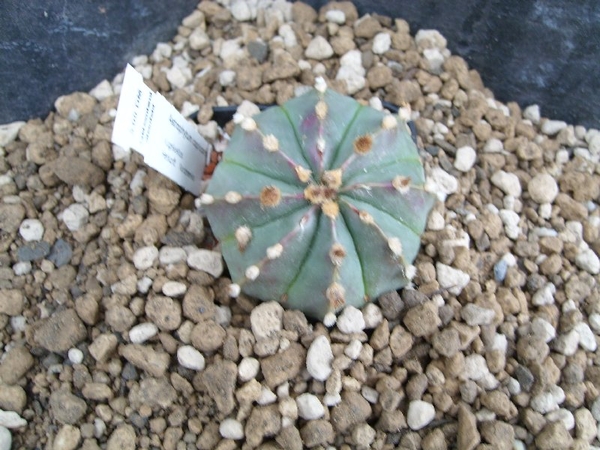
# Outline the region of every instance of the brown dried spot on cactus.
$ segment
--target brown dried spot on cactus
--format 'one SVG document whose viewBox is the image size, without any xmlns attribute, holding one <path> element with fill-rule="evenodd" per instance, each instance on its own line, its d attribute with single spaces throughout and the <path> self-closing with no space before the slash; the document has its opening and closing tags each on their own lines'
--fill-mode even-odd
<svg viewBox="0 0 600 450">
<path fill-rule="evenodd" d="M 366 134 L 356 138 L 354 141 L 354 151 L 358 154 L 362 155 L 367 153 L 371 151 L 373 144 L 373 139 L 370 134 Z"/>
<path fill-rule="evenodd" d="M 331 188 L 326 186 L 312 184 L 305 188 L 304 193 L 304 198 L 313 204 L 321 205 L 327 201 L 335 199 L 337 193 L 336 189 Z"/>
<path fill-rule="evenodd" d="M 332 263 L 336 266 L 340 266 L 346 256 L 346 251 L 342 245 L 338 243 L 334 243 L 331 248 L 329 254 L 330 259 Z"/>
<path fill-rule="evenodd" d="M 345 305 L 346 302 L 345 297 L 345 290 L 341 284 L 334 282 L 326 289 L 326 297 L 329 302 L 330 308 L 334 311 Z"/>
<path fill-rule="evenodd" d="M 272 207 L 276 206 L 280 203 L 281 199 L 281 191 L 275 186 L 266 186 L 261 190 L 260 197 L 260 201 L 262 206 L 268 207 Z"/>
<path fill-rule="evenodd" d="M 398 175 L 393 178 L 392 183 L 393 187 L 398 191 L 403 194 L 409 191 L 411 181 L 410 177 L 407 177 Z"/>
</svg>

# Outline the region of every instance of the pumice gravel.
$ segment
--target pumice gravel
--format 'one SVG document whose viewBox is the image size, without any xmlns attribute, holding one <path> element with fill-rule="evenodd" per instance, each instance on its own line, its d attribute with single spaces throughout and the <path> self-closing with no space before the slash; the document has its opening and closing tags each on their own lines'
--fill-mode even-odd
<svg viewBox="0 0 600 450">
<path fill-rule="evenodd" d="M 600 294 L 597 283 L 600 270 L 600 131 L 545 118 L 539 107 L 500 102 L 462 58 L 452 55 L 445 38 L 436 30 L 411 30 L 407 21 L 376 15 L 360 16 L 351 2 L 330 2 L 317 11 L 304 3 L 267 0 L 202 1 L 169 43 L 159 43 L 151 54 L 136 56 L 130 63 L 185 116 L 197 113 L 199 131 L 212 143 L 219 137 L 212 107 L 244 104 L 244 116 L 257 104 L 281 104 L 308 91 L 321 76 L 329 88 L 379 110 L 384 102 L 409 105 L 428 187 L 437 197 L 426 224 L 411 284 L 398 292 L 387 292 L 361 309 L 349 307 L 330 328 L 276 302 L 261 302 L 241 292 L 233 299 L 228 269 L 196 198 L 145 165 L 141 157 L 112 145 L 110 140 L 123 74 L 102 82 L 89 93 L 77 92 L 59 98 L 49 116 L 0 126 L 0 449 L 306 449 L 598 449 L 600 412 Z"/>
</svg>

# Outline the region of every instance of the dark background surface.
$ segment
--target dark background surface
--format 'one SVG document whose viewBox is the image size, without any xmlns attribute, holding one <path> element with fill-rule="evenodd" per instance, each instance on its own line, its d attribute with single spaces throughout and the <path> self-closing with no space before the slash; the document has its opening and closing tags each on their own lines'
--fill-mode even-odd
<svg viewBox="0 0 600 450">
<path fill-rule="evenodd" d="M 591 127 L 600 127 L 600 2 L 596 0 L 395 0 L 354 0 L 360 13 L 375 12 L 393 17 L 402 17 L 410 23 L 413 34 L 420 29 L 438 29 L 447 39 L 451 52 L 462 56 L 481 73 L 484 82 L 501 101 L 518 101 L 522 107 L 537 102 L 545 116 Z M 197 0 L 96 0 L 25 2 L 18 0 L 0 0 L 0 124 L 45 115 L 52 109 L 56 97 L 76 90 L 88 91 L 104 79 L 112 79 L 134 55 L 150 54 L 157 43 L 171 40 L 181 19 L 194 10 Z M 325 0 L 307 0 L 318 9 Z"/>
</svg>

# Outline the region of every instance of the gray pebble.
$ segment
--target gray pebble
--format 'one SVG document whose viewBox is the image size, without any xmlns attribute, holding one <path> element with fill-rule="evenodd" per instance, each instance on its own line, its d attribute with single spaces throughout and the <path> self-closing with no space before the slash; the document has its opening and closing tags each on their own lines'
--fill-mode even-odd
<svg viewBox="0 0 600 450">
<path fill-rule="evenodd" d="M 58 239 L 52 247 L 48 256 L 48 260 L 50 260 L 57 268 L 62 266 L 70 262 L 73 252 L 70 244 L 66 241 L 62 239 Z"/>
<path fill-rule="evenodd" d="M 22 246 L 18 249 L 17 254 L 19 261 L 23 262 L 27 262 L 39 260 L 45 258 L 50 252 L 50 244 L 44 241 L 37 241 L 28 243 Z"/>
</svg>

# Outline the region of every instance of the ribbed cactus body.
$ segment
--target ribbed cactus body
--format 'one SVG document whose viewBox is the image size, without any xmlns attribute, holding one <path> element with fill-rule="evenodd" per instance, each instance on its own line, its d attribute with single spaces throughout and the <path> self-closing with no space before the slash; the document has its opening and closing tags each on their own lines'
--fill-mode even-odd
<svg viewBox="0 0 600 450">
<path fill-rule="evenodd" d="M 233 282 L 233 289 L 264 300 L 275 300 L 290 308 L 299 309 L 318 320 L 348 305 L 360 307 L 383 293 L 406 285 L 415 270 L 411 265 L 420 247 L 420 237 L 434 200 L 432 195 L 424 191 L 424 172 L 417 151 L 404 122 L 399 118 L 360 104 L 321 85 L 305 94 L 251 118 L 244 118 L 232 135 L 231 141 L 202 198 L 213 233 L 218 239 Z"/>
</svg>

